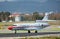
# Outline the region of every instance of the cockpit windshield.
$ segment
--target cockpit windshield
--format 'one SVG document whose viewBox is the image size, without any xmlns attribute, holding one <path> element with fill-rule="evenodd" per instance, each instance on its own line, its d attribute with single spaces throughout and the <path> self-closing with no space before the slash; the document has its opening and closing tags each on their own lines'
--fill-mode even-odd
<svg viewBox="0 0 60 39">
<path fill-rule="evenodd" d="M 18 25 L 14 25 L 12 26 L 16 26 Z"/>
</svg>

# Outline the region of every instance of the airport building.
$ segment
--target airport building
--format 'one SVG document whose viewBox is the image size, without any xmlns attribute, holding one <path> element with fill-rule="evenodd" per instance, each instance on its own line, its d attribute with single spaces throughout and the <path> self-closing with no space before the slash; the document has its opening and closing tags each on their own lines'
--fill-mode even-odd
<svg viewBox="0 0 60 39">
<path fill-rule="evenodd" d="M 16 12 L 12 14 L 8 17 L 10 17 L 10 21 L 8 22 L 17 22 L 24 21 L 25 19 L 25 21 L 30 19 L 31 20 L 32 19 L 32 15 L 27 13 L 23 14 Z"/>
<path fill-rule="evenodd" d="M 8 22 L 17 22 L 21 21 L 21 14 L 20 14 L 16 12 L 12 14 L 8 17 L 10 17 L 10 21 Z"/>
</svg>

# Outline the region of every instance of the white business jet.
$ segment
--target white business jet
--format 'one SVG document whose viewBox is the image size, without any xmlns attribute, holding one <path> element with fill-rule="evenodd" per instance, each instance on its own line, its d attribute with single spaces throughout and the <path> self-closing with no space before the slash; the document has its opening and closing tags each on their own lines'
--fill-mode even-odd
<svg viewBox="0 0 60 39">
<path fill-rule="evenodd" d="M 49 26 L 48 21 L 47 23 L 48 19 L 48 15 L 52 13 L 45 13 L 45 15 L 43 19 L 41 20 L 36 20 L 36 22 L 34 23 L 16 23 L 12 25 L 14 26 L 9 26 L 8 29 L 11 30 L 15 30 L 15 32 L 16 34 L 17 32 L 16 31 L 19 30 L 27 30 L 29 34 L 30 33 L 32 33 L 29 31 L 34 30 L 35 30 L 35 33 L 37 33 L 37 30 L 40 30 L 44 28 Z"/>
</svg>

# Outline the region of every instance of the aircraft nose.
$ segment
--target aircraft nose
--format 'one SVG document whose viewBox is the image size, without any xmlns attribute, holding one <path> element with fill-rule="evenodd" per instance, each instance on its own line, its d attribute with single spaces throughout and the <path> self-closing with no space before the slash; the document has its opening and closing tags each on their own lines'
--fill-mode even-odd
<svg viewBox="0 0 60 39">
<path fill-rule="evenodd" d="M 9 26 L 8 29 L 11 30 L 13 29 L 13 26 Z"/>
</svg>

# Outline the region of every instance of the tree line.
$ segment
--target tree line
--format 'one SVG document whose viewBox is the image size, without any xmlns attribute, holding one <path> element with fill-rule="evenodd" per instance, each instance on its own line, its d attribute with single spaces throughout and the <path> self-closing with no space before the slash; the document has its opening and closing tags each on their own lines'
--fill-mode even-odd
<svg viewBox="0 0 60 39">
<path fill-rule="evenodd" d="M 40 15 L 39 12 L 33 12 L 33 14 L 29 15 L 23 15 L 22 17 L 22 21 L 32 21 L 39 20 L 43 19 L 44 15 Z M 9 21 L 10 19 L 10 17 L 9 16 L 13 13 L 9 12 L 2 12 L 4 11 L 0 12 L 0 22 L 3 21 Z M 58 14 L 54 14 L 54 13 L 50 15 L 49 14 L 49 19 L 58 20 L 60 20 L 60 14 L 56 13 Z M 11 18 L 14 19 L 14 17 Z"/>
<path fill-rule="evenodd" d="M 9 12 L 2 12 L 4 11 L 0 12 L 0 22 L 3 21 L 8 21 L 10 19 L 9 16 L 11 13 Z"/>
</svg>

